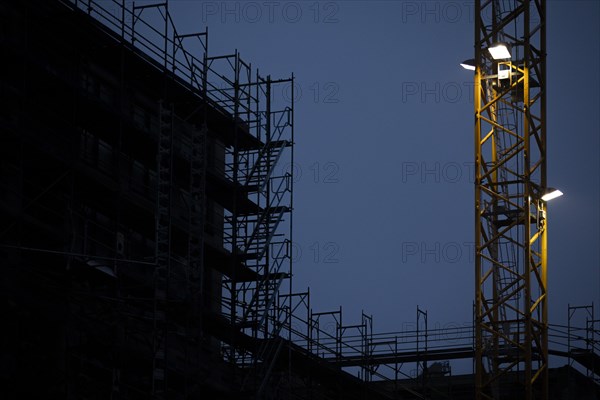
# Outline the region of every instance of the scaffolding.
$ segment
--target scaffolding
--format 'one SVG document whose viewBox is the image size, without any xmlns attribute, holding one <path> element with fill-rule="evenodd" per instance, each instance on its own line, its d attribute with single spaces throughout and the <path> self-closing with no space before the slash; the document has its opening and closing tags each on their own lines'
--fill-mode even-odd
<svg viewBox="0 0 600 400">
<path fill-rule="evenodd" d="M 568 305 L 568 316 L 566 329 L 567 345 L 568 365 L 574 367 L 575 362 L 581 365 L 585 368 L 586 376 L 595 382 L 600 383 L 600 351 L 600 320 L 595 319 L 594 304 L 577 306 Z M 576 320 L 581 320 L 578 326 Z"/>
<path fill-rule="evenodd" d="M 160 64 L 165 75 L 191 89 L 199 97 L 198 108 L 191 111 L 195 115 L 203 115 L 202 127 L 193 129 L 190 157 L 190 200 L 189 235 L 190 299 L 199 298 L 198 315 L 202 314 L 204 297 L 202 280 L 204 275 L 203 249 L 204 215 L 206 169 L 205 140 L 209 130 L 219 130 L 207 123 L 209 107 L 218 110 L 229 119 L 230 142 L 218 151 L 224 155 L 224 168 L 216 173 L 232 187 L 231 204 L 224 211 L 223 246 L 228 255 L 228 273 L 222 278 L 221 315 L 226 317 L 231 328 L 228 340 L 222 342 L 223 357 L 242 371 L 242 376 L 234 376 L 232 386 L 241 383 L 241 389 L 261 395 L 281 348 L 281 342 L 273 343 L 273 339 L 279 337 L 283 314 L 276 309 L 277 293 L 291 287 L 291 278 L 291 252 L 293 176 L 289 171 L 279 172 L 281 163 L 293 163 L 293 79 L 274 79 L 262 76 L 240 57 L 239 52 L 222 56 L 210 56 L 208 48 L 208 32 L 180 35 L 172 21 L 168 2 L 129 6 L 123 1 L 114 1 L 109 5 L 94 1 L 75 1 L 70 2 L 119 34 L 121 40 Z M 172 180 L 173 118 L 178 112 L 172 103 L 166 106 L 161 104 L 158 172 L 157 221 L 157 262 L 154 322 L 155 330 L 153 390 L 155 395 L 164 395 L 167 333 L 163 301 L 168 301 L 170 201 Z M 238 345 L 237 338 L 241 332 L 262 344 L 252 352 Z M 185 50 L 184 40 L 198 39 L 204 54 L 197 56 Z M 292 94 L 289 100 L 273 94 L 291 86 Z M 168 92 L 165 101 L 174 101 Z M 152 17 L 162 23 L 152 25 Z"/>
</svg>

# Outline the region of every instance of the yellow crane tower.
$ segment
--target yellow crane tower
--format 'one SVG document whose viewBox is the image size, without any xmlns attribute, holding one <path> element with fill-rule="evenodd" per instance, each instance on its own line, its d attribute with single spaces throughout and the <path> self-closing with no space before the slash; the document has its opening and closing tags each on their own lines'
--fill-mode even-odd
<svg viewBox="0 0 600 400">
<path fill-rule="evenodd" d="M 475 68 L 475 141 L 476 168 L 475 185 L 476 275 L 475 347 L 476 399 L 548 399 L 548 313 L 547 270 L 547 226 L 546 201 L 560 192 L 547 188 L 546 175 L 546 0 L 475 0 L 475 59 L 471 66 Z"/>
</svg>

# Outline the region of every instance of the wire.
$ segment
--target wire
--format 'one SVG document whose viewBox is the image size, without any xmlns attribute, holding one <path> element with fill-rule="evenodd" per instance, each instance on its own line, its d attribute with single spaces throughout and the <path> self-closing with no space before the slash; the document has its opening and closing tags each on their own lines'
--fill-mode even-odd
<svg viewBox="0 0 600 400">
<path fill-rule="evenodd" d="M 37 252 L 60 255 L 67 256 L 80 257 L 86 259 L 103 260 L 117 262 L 136 263 L 134 264 L 148 265 L 155 266 L 157 263 L 151 262 L 136 260 L 123 259 L 111 257 L 107 257 L 84 254 L 61 251 L 51 250 L 47 249 L 33 248 L 22 246 L 17 246 L 4 244 L 0 244 L 0 248 L 14 249 L 16 250 Z"/>
</svg>

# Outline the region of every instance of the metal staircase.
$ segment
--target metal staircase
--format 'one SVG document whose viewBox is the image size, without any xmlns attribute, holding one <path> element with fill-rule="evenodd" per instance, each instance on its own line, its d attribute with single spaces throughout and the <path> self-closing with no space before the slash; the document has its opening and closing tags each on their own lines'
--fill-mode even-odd
<svg viewBox="0 0 600 400">
<path fill-rule="evenodd" d="M 283 315 L 278 309 L 278 295 L 291 275 L 291 220 L 293 180 L 291 172 L 278 173 L 282 163 L 289 163 L 293 160 L 291 149 L 293 142 L 293 102 L 275 99 L 273 88 L 282 84 L 293 84 L 293 79 L 275 81 L 268 77 L 253 76 L 250 65 L 243 62 L 237 52 L 232 55 L 208 59 L 208 87 L 219 87 L 211 81 L 211 69 L 219 63 L 230 69 L 230 76 L 221 74 L 215 77 L 230 84 L 229 88 L 220 94 L 219 105 L 231 113 L 230 129 L 233 133 L 233 141 L 224 145 L 224 169 L 223 177 L 235 189 L 234 204 L 225 210 L 223 238 L 225 250 L 231 254 L 232 271 L 245 270 L 244 274 L 234 273 L 223 280 L 222 312 L 230 321 L 233 330 L 230 342 L 222 345 L 224 358 L 238 366 L 241 373 L 239 383 L 244 391 L 255 395 L 265 388 L 283 345 L 277 338 L 280 332 Z M 234 339 L 240 332 L 255 342 L 254 350 L 249 351 L 236 344 Z"/>
</svg>

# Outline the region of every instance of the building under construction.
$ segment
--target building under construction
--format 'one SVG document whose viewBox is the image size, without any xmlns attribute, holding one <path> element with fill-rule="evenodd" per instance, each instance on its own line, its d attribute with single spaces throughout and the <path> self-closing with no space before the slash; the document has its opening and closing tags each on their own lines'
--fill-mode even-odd
<svg viewBox="0 0 600 400">
<path fill-rule="evenodd" d="M 119 0 L 36 0 L 0 3 L 0 47 L 4 60 L 0 65 L 0 263 L 2 270 L 0 305 L 4 317 L 1 356 L 2 398 L 140 399 L 474 399 L 475 375 L 452 375 L 451 360 L 476 358 L 476 328 L 428 329 L 426 311 L 417 309 L 416 330 L 383 334 L 375 332 L 370 314 L 348 322 L 340 310 L 313 312 L 309 292 L 295 292 L 292 285 L 292 249 L 293 171 L 284 167 L 294 162 L 294 77 L 263 76 L 236 51 L 226 55 L 211 55 L 208 32 L 178 32 L 167 3 L 135 5 Z M 592 307 L 572 307 L 568 313 L 588 313 L 585 328 L 550 326 L 550 355 L 564 357 L 564 367 L 550 369 L 550 399 L 600 398 L 599 330 Z M 523 371 L 512 370 L 501 376 L 501 391 L 495 398 L 520 398 Z"/>
</svg>

